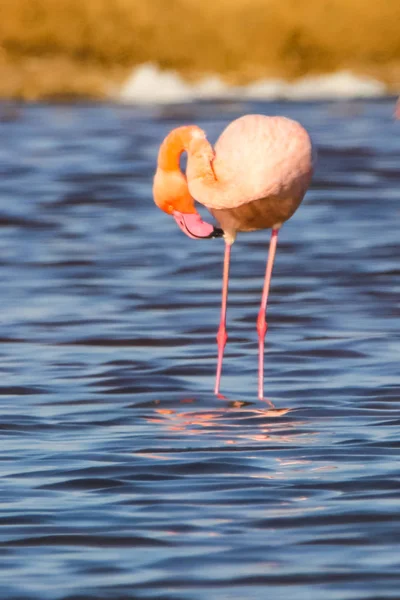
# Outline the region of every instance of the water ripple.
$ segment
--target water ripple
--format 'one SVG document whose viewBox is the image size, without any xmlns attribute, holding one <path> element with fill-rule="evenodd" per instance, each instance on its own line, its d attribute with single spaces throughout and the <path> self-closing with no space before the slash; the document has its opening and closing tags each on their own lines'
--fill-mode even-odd
<svg viewBox="0 0 400 600">
<path fill-rule="evenodd" d="M 0 120 L 0 131 L 7 144 L 0 152 L 0 265 L 2 285 L 2 315 L 0 335 L 1 475 L 0 518 L 0 596 L 9 600 L 157 599 L 172 600 L 295 598 L 302 600 L 386 600 L 397 597 L 400 584 L 398 546 L 400 383 L 398 366 L 400 305 L 398 220 L 400 137 L 389 100 L 357 102 L 358 111 L 339 111 L 330 103 L 197 103 L 156 112 L 144 108 L 108 106 L 11 106 L 13 118 Z M 220 398 L 212 395 L 216 351 L 215 337 L 219 314 L 223 245 L 219 239 L 198 244 L 187 239 L 151 201 L 151 183 L 158 144 L 170 128 L 192 120 L 206 128 L 213 142 L 228 121 L 245 112 L 280 114 L 299 119 L 311 132 L 320 152 L 314 183 L 300 210 L 281 231 L 272 285 L 265 371 L 267 400 L 257 401 L 257 317 L 268 246 L 268 231 L 241 236 L 233 247 L 228 319 L 228 341 Z"/>
</svg>

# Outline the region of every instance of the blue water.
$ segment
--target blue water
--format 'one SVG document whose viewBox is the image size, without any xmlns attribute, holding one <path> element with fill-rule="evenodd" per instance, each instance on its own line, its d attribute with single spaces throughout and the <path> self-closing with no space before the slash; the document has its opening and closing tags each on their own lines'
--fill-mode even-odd
<svg viewBox="0 0 400 600">
<path fill-rule="evenodd" d="M 164 600 L 289 600 L 384 600 L 400 596 L 399 454 L 400 402 L 400 125 L 392 121 L 393 100 L 332 103 L 202 103 L 163 108 L 81 105 L 0 105 L 0 270 L 1 292 L 0 351 L 0 597 L 9 600 L 159 599 Z M 153 205 L 151 187 L 158 146 L 171 127 L 194 122 L 206 129 L 212 142 L 231 119 L 248 112 L 282 114 L 297 119 L 309 129 L 320 155 L 312 188 L 297 213 L 280 232 L 269 306 L 265 366 L 265 403 L 257 400 L 257 317 L 270 232 L 242 234 L 233 247 L 228 318 L 228 341 L 222 379 L 223 399 L 213 396 L 223 250 L 223 240 L 192 241 L 181 233 L 172 220 Z"/>
</svg>

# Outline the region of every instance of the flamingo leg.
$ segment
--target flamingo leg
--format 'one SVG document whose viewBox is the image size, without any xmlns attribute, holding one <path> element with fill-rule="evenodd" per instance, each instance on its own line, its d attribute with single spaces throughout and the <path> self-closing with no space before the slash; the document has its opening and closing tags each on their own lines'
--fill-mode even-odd
<svg viewBox="0 0 400 600">
<path fill-rule="evenodd" d="M 258 396 L 261 401 L 264 395 L 264 343 L 265 337 L 268 327 L 266 319 L 266 314 L 268 297 L 276 249 L 279 229 L 273 229 L 272 231 L 269 250 L 262 297 L 260 309 L 257 320 L 257 327 L 259 343 L 259 365 L 258 388 Z"/>
<path fill-rule="evenodd" d="M 218 353 L 217 371 L 216 375 L 215 394 L 219 394 L 220 383 L 222 368 L 222 364 L 225 346 L 228 338 L 226 330 L 226 322 L 227 302 L 228 292 L 229 270 L 230 260 L 231 244 L 226 242 L 225 248 L 223 271 L 222 301 L 220 322 L 217 335 Z"/>
</svg>

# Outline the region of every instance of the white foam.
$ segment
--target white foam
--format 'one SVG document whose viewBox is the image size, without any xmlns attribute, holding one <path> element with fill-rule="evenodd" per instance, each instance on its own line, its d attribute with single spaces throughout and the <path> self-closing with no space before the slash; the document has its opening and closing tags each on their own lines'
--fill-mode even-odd
<svg viewBox="0 0 400 600">
<path fill-rule="evenodd" d="M 122 87 L 119 94 L 119 99 L 125 102 L 144 104 L 162 104 L 184 102 L 196 99 L 207 98 L 218 98 L 223 97 L 229 92 L 229 88 L 217 77 L 213 76 L 202 80 L 195 84 L 191 85 L 183 80 L 180 75 L 172 71 L 162 71 L 155 65 L 146 63 L 136 68 Z"/>
<path fill-rule="evenodd" d="M 308 76 L 291 83 L 276 79 L 269 79 L 256 81 L 246 86 L 229 86 L 216 76 L 207 77 L 194 84 L 189 84 L 177 73 L 173 71 L 163 71 L 153 64 L 146 63 L 136 68 L 128 79 L 123 85 L 117 96 L 118 100 L 126 103 L 139 104 L 164 104 L 186 102 L 198 99 L 222 99 L 226 98 L 259 99 L 271 100 L 278 99 L 328 99 L 377 97 L 385 94 L 387 90 L 383 83 L 373 79 L 357 76 L 348 71 L 343 71 L 332 74 L 320 76 Z"/>
</svg>

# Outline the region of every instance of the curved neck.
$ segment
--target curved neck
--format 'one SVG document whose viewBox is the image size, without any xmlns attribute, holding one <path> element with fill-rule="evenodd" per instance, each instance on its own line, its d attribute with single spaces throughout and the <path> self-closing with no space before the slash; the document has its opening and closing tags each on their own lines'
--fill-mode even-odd
<svg viewBox="0 0 400 600">
<path fill-rule="evenodd" d="M 183 152 L 188 151 L 191 140 L 196 137 L 205 137 L 201 129 L 196 126 L 182 126 L 171 131 L 164 140 L 160 148 L 158 158 L 158 167 L 165 171 L 171 171 L 180 170 L 180 157 Z"/>
</svg>

